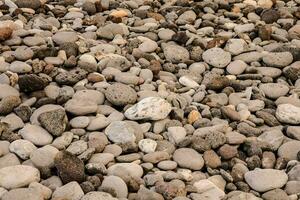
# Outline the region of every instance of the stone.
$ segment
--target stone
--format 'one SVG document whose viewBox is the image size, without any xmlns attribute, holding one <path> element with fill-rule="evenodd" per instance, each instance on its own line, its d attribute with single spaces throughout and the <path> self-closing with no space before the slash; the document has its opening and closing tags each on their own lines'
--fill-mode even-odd
<svg viewBox="0 0 300 200">
<path fill-rule="evenodd" d="M 291 140 L 281 145 L 278 150 L 278 155 L 281 157 L 285 158 L 287 160 L 297 160 L 297 155 L 299 151 L 300 145 L 300 141 L 295 140 Z"/>
<path fill-rule="evenodd" d="M 39 146 L 43 146 L 51 143 L 53 139 L 52 135 L 49 134 L 46 130 L 41 127 L 37 125 L 26 124 L 22 129 L 20 129 L 18 133 L 22 136 L 22 138 L 31 142 L 35 145 Z"/>
<path fill-rule="evenodd" d="M 16 107 L 21 104 L 21 98 L 20 100 L 19 96 L 7 96 L 3 98 L 2 99 L 0 102 L 0 114 L 4 115 L 7 114 L 11 113 L 15 107 Z"/>
<path fill-rule="evenodd" d="M 113 24 L 108 24 L 99 28 L 97 31 L 97 35 L 98 37 L 106 39 L 111 40 L 118 34 L 124 36 L 124 35 L 128 35 L 129 33 L 127 26 L 124 24 L 119 24 L 111 23 Z"/>
<path fill-rule="evenodd" d="M 296 126 L 288 126 L 286 132 L 288 137 L 289 137 L 293 139 L 300 140 L 300 127 Z"/>
<path fill-rule="evenodd" d="M 213 199 L 221 199 L 226 196 L 225 195 L 224 191 L 223 191 L 214 184 L 214 183 L 207 179 L 203 179 L 205 180 L 201 180 L 194 183 L 193 186 L 197 189 L 197 193 L 202 194 L 198 197 Z"/>
<path fill-rule="evenodd" d="M 68 146 L 69 147 L 65 150 L 74 155 L 79 155 L 81 154 L 88 149 L 88 145 L 86 141 L 82 140 L 78 140 L 73 142 Z"/>
<path fill-rule="evenodd" d="M 190 57 L 188 50 L 183 47 L 179 46 L 180 45 L 175 45 L 171 44 L 170 46 L 169 44 L 164 47 L 163 48 L 164 55 L 166 59 L 167 60 L 173 63 L 184 63 L 188 61 Z"/>
<path fill-rule="evenodd" d="M 157 152 L 152 152 L 144 155 L 143 157 L 143 161 L 147 163 L 151 163 L 155 164 L 163 160 L 166 160 L 170 158 L 168 157 L 170 157 L 168 153 L 164 151 L 155 151 Z"/>
<path fill-rule="evenodd" d="M 134 129 L 133 128 L 129 123 L 121 121 L 114 121 L 105 129 L 105 133 L 109 139 L 110 140 L 115 143 L 119 143 L 123 144 L 133 142 L 135 141 L 136 137 L 134 133 Z"/>
<path fill-rule="evenodd" d="M 90 192 L 84 195 L 81 199 L 82 200 L 117 200 L 117 198 L 112 197 L 109 193 L 97 191 L 94 191 Z"/>
<path fill-rule="evenodd" d="M 19 47 L 15 50 L 14 55 L 15 56 L 17 60 L 24 61 L 31 59 L 33 57 L 34 53 L 31 49 L 32 48 L 30 48 L 26 46 L 21 46 Z"/>
<path fill-rule="evenodd" d="M 280 188 L 285 185 L 288 179 L 287 175 L 284 171 L 272 169 L 255 169 L 257 170 L 250 171 L 245 173 L 245 180 L 250 187 L 259 192 L 265 192 L 273 189 Z"/>
<path fill-rule="evenodd" d="M 54 159 L 58 152 L 59 152 L 56 148 L 49 145 L 47 145 L 33 151 L 30 156 L 30 159 L 34 165 L 35 166 L 40 169 L 49 169 L 54 167 Z"/>
<path fill-rule="evenodd" d="M 66 120 L 66 114 L 64 110 L 62 109 L 57 109 L 59 110 L 54 110 L 46 112 L 41 113 L 38 118 L 39 121 L 42 126 L 43 127 L 50 133 L 55 136 L 59 136 L 63 133 L 66 128 L 67 125 Z"/>
<path fill-rule="evenodd" d="M 16 2 L 15 0 L 15 4 L 20 8 L 30 8 L 36 10 L 41 6 L 41 4 L 40 0 L 17 0 Z"/>
<path fill-rule="evenodd" d="M 19 157 L 24 160 L 27 160 L 32 152 L 38 148 L 29 141 L 20 139 L 12 142 L 9 146 L 9 151 L 15 153 Z"/>
<path fill-rule="evenodd" d="M 9 27 L 0 27 L 0 41 L 4 41 L 10 38 L 13 32 L 13 30 Z"/>
<path fill-rule="evenodd" d="M 180 149 L 176 149 L 173 155 L 173 159 L 179 166 L 183 168 L 187 168 L 193 170 L 200 170 L 204 165 L 204 161 L 201 155 L 196 151 L 192 149 L 188 148 L 178 148 Z"/>
<path fill-rule="evenodd" d="M 69 122 L 72 127 L 75 128 L 84 128 L 88 126 L 90 122 L 90 121 L 89 117 L 85 116 L 80 116 L 72 118 Z"/>
<path fill-rule="evenodd" d="M 199 84 L 191 78 L 188 76 L 183 76 L 179 78 L 179 82 L 183 85 L 191 88 L 195 88 L 199 87 Z"/>
<path fill-rule="evenodd" d="M 6 84 L 0 84 L 0 99 L 2 99 L 9 96 L 20 96 L 19 91 L 11 86 Z"/>
<path fill-rule="evenodd" d="M 111 190 L 115 191 L 117 199 L 118 198 L 126 198 L 128 194 L 128 191 L 126 183 L 119 177 L 117 176 L 106 176 L 103 181 L 101 185 L 102 188 L 113 189 Z"/>
<path fill-rule="evenodd" d="M 128 119 L 133 120 L 139 120 L 143 119 L 152 120 L 158 120 L 166 118 L 171 111 L 171 105 L 165 100 L 159 97 L 148 97 L 143 99 L 125 111 L 125 115 Z"/>
<path fill-rule="evenodd" d="M 233 55 L 238 55 L 244 52 L 248 49 L 248 46 L 245 40 L 241 39 L 229 39 L 226 44 L 225 48 L 223 49 L 229 52 Z"/>
<path fill-rule="evenodd" d="M 66 151 L 62 151 L 58 153 L 57 153 L 54 160 L 54 164 L 62 181 L 64 184 L 69 183 L 74 183 L 74 181 L 80 183 L 84 181 L 85 174 L 84 171 L 84 163 L 78 158 L 74 155 Z M 55 191 L 53 194 L 54 195 Z"/>
<path fill-rule="evenodd" d="M 291 104 L 279 104 L 276 110 L 276 118 L 281 122 L 291 124 L 296 124 L 294 125 L 300 124 L 300 108 Z"/>
<path fill-rule="evenodd" d="M 174 127 L 170 127 L 166 130 L 168 130 L 167 134 L 168 138 L 171 143 L 176 144 L 180 143 L 185 138 L 186 134 L 187 134 L 185 129 L 183 127 L 177 126 L 172 126 Z"/>
<path fill-rule="evenodd" d="M 73 200 L 79 200 L 84 196 L 84 192 L 82 190 L 80 186 L 77 182 L 73 181 L 72 181 L 60 187 L 56 188 L 54 192 L 53 191 L 52 200 L 55 200 L 68 199 Z"/>
<path fill-rule="evenodd" d="M 44 105 L 40 107 L 35 110 L 34 111 L 30 117 L 30 120 L 31 124 L 36 125 L 40 125 L 39 120 L 38 122 L 39 115 L 45 112 L 49 112 L 54 110 L 63 109 L 65 109 L 62 106 L 58 105 L 50 104 L 46 104 L 48 105 Z"/>
<path fill-rule="evenodd" d="M 19 81 L 18 82 L 20 89 L 20 91 L 27 92 L 31 92 L 44 89 L 45 86 L 46 88 L 47 83 L 45 79 L 34 74 L 27 74 L 19 77 Z"/>
<path fill-rule="evenodd" d="M 290 39 L 300 39 L 300 25 L 296 24 L 298 25 L 295 25 L 288 30 L 288 34 Z"/>
<path fill-rule="evenodd" d="M 39 183 L 40 179 L 40 174 L 39 170 L 33 167 L 24 165 L 14 165 L 16 166 L 11 166 L 5 167 L 0 169 L 0 186 L 5 188 L 7 189 L 11 189 L 23 187 L 28 186 L 30 183 L 38 181 Z"/>
<path fill-rule="evenodd" d="M 133 104 L 135 103 L 137 99 L 137 95 L 136 91 L 129 86 L 121 83 L 115 83 L 106 88 L 105 96 L 108 100 L 110 102 L 114 105 L 119 106 L 124 106 L 129 104 Z"/>
<path fill-rule="evenodd" d="M 108 126 L 111 122 L 110 120 L 103 115 L 99 114 L 95 117 L 97 118 L 92 119 L 89 124 L 87 128 L 87 130 L 91 131 L 98 130 L 102 129 Z"/>
<path fill-rule="evenodd" d="M 266 148 L 270 148 L 272 151 L 276 151 L 280 146 L 282 143 L 284 139 L 284 137 L 283 133 L 279 130 L 274 129 L 274 130 L 267 131 L 262 134 L 258 137 L 257 136 L 257 141 L 261 142 L 262 143 L 261 146 Z"/>
<path fill-rule="evenodd" d="M 209 151 L 205 151 L 203 155 L 203 158 L 205 162 L 205 165 L 213 169 L 217 168 L 221 166 L 221 160 L 217 154 L 212 150 L 207 150 Z"/>
<path fill-rule="evenodd" d="M 97 111 L 97 105 L 95 102 L 88 100 L 74 99 L 69 99 L 65 105 L 65 109 L 66 111 L 76 115 L 84 115 L 94 113 Z"/>
<path fill-rule="evenodd" d="M 13 62 L 12 62 L 9 68 L 9 70 L 15 73 L 26 73 L 31 72 L 32 68 L 32 67 L 24 62 L 20 61 L 15 61 Z"/>
<path fill-rule="evenodd" d="M 118 175 L 118 172 L 123 171 L 124 171 L 128 172 L 130 176 L 135 177 L 142 177 L 143 173 L 143 168 L 139 165 L 135 163 L 117 163 L 111 166 L 107 169 L 107 174 L 110 175 Z"/>
<path fill-rule="evenodd" d="M 231 59 L 231 54 L 228 52 L 227 52 L 220 48 L 216 47 L 209 49 L 204 52 L 203 51 L 202 57 L 205 62 L 214 67 L 219 68 L 223 68 L 227 66 L 230 63 Z"/>
<path fill-rule="evenodd" d="M 131 66 L 131 64 L 129 60 L 128 61 L 126 57 L 116 54 L 111 53 L 103 55 L 99 58 L 100 60 L 98 64 L 98 66 L 100 69 L 111 68 L 109 67 L 117 69 L 121 71 L 125 71 L 129 69 Z"/>
<path fill-rule="evenodd" d="M 56 44 L 61 45 L 67 42 L 75 43 L 78 39 L 78 37 L 76 33 L 77 32 L 62 31 L 60 32 L 55 33 L 52 37 L 52 39 Z"/>
<path fill-rule="evenodd" d="M 154 152 L 157 146 L 157 142 L 151 139 L 143 139 L 139 141 L 138 145 L 141 151 L 142 151 L 146 153 L 150 153 Z"/>
<path fill-rule="evenodd" d="M 1 199 L 4 200 L 9 200 L 13 199 L 14 200 L 43 200 L 43 198 L 38 191 L 32 188 L 16 188 L 18 189 L 13 189 L 8 192 L 4 193 Z"/>
<path fill-rule="evenodd" d="M 282 68 L 287 66 L 292 63 L 293 59 L 293 55 L 289 52 L 274 52 L 266 54 L 263 58 L 262 57 L 264 63 L 269 66 L 277 67 Z"/>
<path fill-rule="evenodd" d="M 243 61 L 239 60 L 235 60 L 235 61 L 229 63 L 227 67 L 226 68 L 227 72 L 233 75 L 238 75 L 243 73 L 247 67 L 247 64 Z"/>
<path fill-rule="evenodd" d="M 44 199 L 50 199 L 52 194 L 52 190 L 49 188 L 45 186 L 40 183 L 36 182 L 34 182 L 29 185 L 29 189 L 32 189 L 38 192 L 39 193 L 39 197 L 40 196 Z"/>
</svg>

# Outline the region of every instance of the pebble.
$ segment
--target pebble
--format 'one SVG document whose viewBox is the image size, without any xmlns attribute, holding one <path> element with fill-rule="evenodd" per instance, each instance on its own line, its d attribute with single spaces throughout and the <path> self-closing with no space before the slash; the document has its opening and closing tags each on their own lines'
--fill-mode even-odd
<svg viewBox="0 0 300 200">
<path fill-rule="evenodd" d="M 196 151 L 192 149 L 188 148 L 182 148 L 175 150 L 175 151 L 173 155 L 173 159 L 180 167 L 195 170 L 199 170 L 203 167 L 204 163 L 204 161 L 201 155 Z"/>
<path fill-rule="evenodd" d="M 115 143 L 123 143 L 134 142 L 136 138 L 135 134 L 134 133 L 134 129 L 129 123 L 121 121 L 114 121 L 116 122 L 112 122 L 105 130 L 105 133 L 109 139 L 110 140 Z"/>
<path fill-rule="evenodd" d="M 12 199 L 17 200 L 21 200 L 25 198 L 33 200 L 41 200 L 42 198 L 38 191 L 32 188 L 16 188 L 18 189 L 13 189 L 3 194 L 2 199 L 4 200 L 8 200 Z"/>
<path fill-rule="evenodd" d="M 40 181 L 40 174 L 39 170 L 33 167 L 24 165 L 13 165 L 15 166 L 11 166 L 5 167 L 0 169 L 0 186 L 5 188 L 7 189 L 11 189 L 23 187 L 28 186 L 29 184 L 33 182 Z"/>
<path fill-rule="evenodd" d="M 276 118 L 281 122 L 291 124 L 299 124 L 300 122 L 299 114 L 300 112 L 300 108 L 295 106 L 291 104 L 279 104 L 276 110 Z"/>
<path fill-rule="evenodd" d="M 215 47 L 205 51 L 202 55 L 203 60 L 210 65 L 217 68 L 223 68 L 227 66 L 230 63 L 231 59 L 231 55 L 230 53 L 223 50 L 223 49 Z"/>
<path fill-rule="evenodd" d="M 75 200 L 79 200 L 84 196 L 84 192 L 82 190 L 80 186 L 77 182 L 73 181 L 72 181 L 60 187 L 56 188 L 52 195 L 52 199 L 56 200 L 64 198 Z"/>
<path fill-rule="evenodd" d="M 170 127 L 166 130 L 168 130 L 167 134 L 168 138 L 171 143 L 176 144 L 180 143 L 184 139 L 187 134 L 185 129 L 182 127 L 176 126 L 172 126 L 174 127 Z"/>
<path fill-rule="evenodd" d="M 39 121 L 42 126 L 43 127 L 50 133 L 53 135 L 58 136 L 60 136 L 64 131 L 67 125 L 66 121 L 66 114 L 64 110 L 60 109 L 56 110 L 41 113 L 38 118 Z"/>
<path fill-rule="evenodd" d="M 38 148 L 29 141 L 20 139 L 21 140 L 16 140 L 12 142 L 9 146 L 10 153 L 11 152 L 12 152 L 18 155 L 21 159 L 26 160 L 30 157 L 31 153 L 37 149 Z"/>
<path fill-rule="evenodd" d="M 147 119 L 152 120 L 158 120 L 166 118 L 166 116 L 170 113 L 171 109 L 171 105 L 165 100 L 159 97 L 148 97 L 143 99 L 133 106 L 126 110 L 125 115 L 128 119 L 135 120 Z"/>
<path fill-rule="evenodd" d="M 280 68 L 285 67 L 292 63 L 293 59 L 293 57 L 291 53 L 289 52 L 281 52 L 279 53 L 269 53 L 262 58 L 264 63 L 269 66 L 278 67 Z"/>
<path fill-rule="evenodd" d="M 157 142 L 151 139 L 143 139 L 139 141 L 138 145 L 141 151 L 142 151 L 146 153 L 150 153 L 154 152 L 157 146 Z"/>
<path fill-rule="evenodd" d="M 182 47 L 178 45 L 168 44 L 163 47 L 163 51 L 166 59 L 167 60 L 173 63 L 184 63 L 188 61 L 190 56 L 188 50 L 183 47 Z"/>
<path fill-rule="evenodd" d="M 53 167 L 54 165 L 54 159 L 58 151 L 56 148 L 49 145 L 47 145 L 35 150 L 30 154 L 30 159 L 34 165 L 40 169 L 49 169 Z"/>
<path fill-rule="evenodd" d="M 284 158 L 288 160 L 297 160 L 297 155 L 299 151 L 300 143 L 299 141 L 295 140 L 291 140 L 281 145 L 278 150 L 278 154 L 279 156 Z"/>
<path fill-rule="evenodd" d="M 75 32 L 63 31 L 62 32 L 58 32 L 56 33 L 52 36 L 52 40 L 59 45 L 61 45 L 67 42 L 73 43 L 77 41 L 78 39 L 78 37 L 76 33 Z"/>
<path fill-rule="evenodd" d="M 9 70 L 15 73 L 26 73 L 31 72 L 32 68 L 32 67 L 24 62 L 19 61 L 15 61 L 13 62 L 12 62 L 9 68 Z"/>
<path fill-rule="evenodd" d="M 108 200 L 116 200 L 118 199 L 113 197 L 108 193 L 96 191 L 91 191 L 93 192 L 90 192 L 84 195 L 81 199 L 82 200 L 99 200 L 97 199 L 102 200 L 102 199 L 105 200 L 103 199 Z"/>
<path fill-rule="evenodd" d="M 119 177 L 117 176 L 111 176 L 113 175 L 105 177 L 101 185 L 101 187 L 113 190 L 116 194 L 116 197 L 119 198 L 126 198 L 128 194 L 128 191 L 126 183 Z"/>
<path fill-rule="evenodd" d="M 106 88 L 105 97 L 114 105 L 119 106 L 123 106 L 129 104 L 133 104 L 135 103 L 137 99 L 137 95 L 136 91 L 129 86 L 121 83 L 117 83 L 113 84 Z"/>
<path fill-rule="evenodd" d="M 53 139 L 53 138 L 46 130 L 41 127 L 37 125 L 26 124 L 22 129 L 20 129 L 18 133 L 22 136 L 22 138 L 31 142 L 35 145 L 39 146 L 43 146 L 51 143 Z"/>
<path fill-rule="evenodd" d="M 272 169 L 255 169 L 257 170 L 250 171 L 246 173 L 245 174 L 245 180 L 250 186 L 252 188 L 257 191 L 261 192 L 265 192 L 273 189 L 280 188 L 285 185 L 288 179 L 288 178 L 287 174 L 283 171 Z"/>
</svg>

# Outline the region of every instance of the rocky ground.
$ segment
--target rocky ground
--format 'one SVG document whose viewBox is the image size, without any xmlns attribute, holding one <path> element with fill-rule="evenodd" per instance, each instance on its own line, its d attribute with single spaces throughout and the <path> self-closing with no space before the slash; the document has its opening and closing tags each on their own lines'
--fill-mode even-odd
<svg viewBox="0 0 300 200">
<path fill-rule="evenodd" d="M 300 0 L 126 0 L 0 0 L 0 200 L 7 200 L 182 200 L 300 200 L 300 79 Z"/>
</svg>

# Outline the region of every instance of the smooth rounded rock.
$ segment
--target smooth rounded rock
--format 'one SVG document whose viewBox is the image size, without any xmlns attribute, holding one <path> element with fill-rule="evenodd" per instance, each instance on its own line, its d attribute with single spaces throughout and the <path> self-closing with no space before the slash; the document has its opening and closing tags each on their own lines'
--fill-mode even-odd
<svg viewBox="0 0 300 200">
<path fill-rule="evenodd" d="M 203 60 L 207 63 L 213 66 L 214 67 L 219 68 L 223 68 L 227 66 L 230 63 L 231 59 L 231 54 L 228 52 L 227 52 L 220 48 L 214 47 L 216 48 L 212 48 L 205 51 L 202 55 Z"/>
<path fill-rule="evenodd" d="M 200 170 L 204 165 L 204 161 L 202 157 L 198 152 L 193 149 L 189 148 L 182 148 L 175 150 L 175 151 L 173 155 L 173 159 L 180 167 L 195 170 Z"/>
</svg>

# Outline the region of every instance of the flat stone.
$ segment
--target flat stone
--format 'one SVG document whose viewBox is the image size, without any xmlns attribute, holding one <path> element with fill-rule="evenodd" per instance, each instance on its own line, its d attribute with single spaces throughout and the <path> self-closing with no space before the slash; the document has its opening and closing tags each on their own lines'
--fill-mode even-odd
<svg viewBox="0 0 300 200">
<path fill-rule="evenodd" d="M 133 106 L 126 110 L 125 115 L 128 119 L 135 120 L 147 119 L 150 120 L 158 120 L 163 119 L 167 117 L 171 110 L 171 105 L 165 100 L 159 97 L 148 97 L 143 99 Z"/>
<path fill-rule="evenodd" d="M 131 62 L 127 60 L 127 58 L 123 56 L 116 54 L 110 53 L 108 54 L 102 55 L 98 64 L 98 67 L 101 69 L 103 69 L 111 67 L 117 69 L 121 71 L 125 71 L 131 67 Z"/>
<path fill-rule="evenodd" d="M 9 85 L 5 84 L 0 84 L 0 99 L 2 99 L 9 96 L 18 96 L 20 95 L 18 90 Z"/>
<path fill-rule="evenodd" d="M 297 155 L 299 151 L 300 147 L 300 141 L 296 140 L 291 140 L 281 145 L 278 150 L 278 154 L 279 156 L 284 158 L 288 160 L 297 160 Z"/>
<path fill-rule="evenodd" d="M 118 106 L 122 106 L 135 103 L 137 99 L 137 94 L 135 90 L 129 86 L 121 83 L 115 83 L 111 85 L 106 89 L 105 95 L 109 102 L 110 102 L 114 105 Z"/>
<path fill-rule="evenodd" d="M 225 192 L 223 191 L 214 184 L 214 183 L 207 179 L 203 179 L 205 180 L 201 180 L 194 183 L 193 186 L 198 190 L 196 191 L 202 195 L 199 195 L 203 198 L 214 199 L 221 199 L 225 197 Z"/>
<path fill-rule="evenodd" d="M 55 147 L 48 145 L 47 145 L 33 151 L 30 156 L 30 159 L 34 165 L 40 169 L 49 169 L 53 167 L 54 167 L 54 159 L 58 152 L 59 152 Z"/>
<path fill-rule="evenodd" d="M 189 60 L 190 56 L 188 50 L 183 47 L 179 46 L 180 45 L 167 44 L 164 48 L 163 46 L 163 50 L 166 60 L 167 60 L 173 63 L 183 63 Z"/>
<path fill-rule="evenodd" d="M 123 171 L 124 170 L 129 173 L 130 176 L 135 177 L 142 177 L 143 173 L 143 168 L 139 165 L 135 163 L 117 163 L 111 166 L 107 169 L 107 174 L 110 175 L 117 175 L 119 171 Z"/>
<path fill-rule="evenodd" d="M 185 128 L 178 126 L 172 126 L 174 127 L 170 127 L 166 130 L 168 130 L 167 134 L 168 138 L 171 143 L 176 144 L 180 143 L 185 137 L 187 133 L 186 132 Z"/>
<path fill-rule="evenodd" d="M 31 72 L 32 68 L 31 66 L 24 62 L 19 61 L 15 61 L 13 62 L 12 62 L 9 68 L 9 70 L 15 73 L 26 73 Z"/>
<path fill-rule="evenodd" d="M 145 152 L 146 153 L 150 153 L 155 151 L 157 144 L 157 142 L 151 139 L 143 139 L 139 141 L 138 145 L 141 151 Z"/>
<path fill-rule="evenodd" d="M 264 147 L 269 148 L 273 151 L 275 151 L 279 148 L 282 143 L 284 139 L 284 137 L 283 133 L 279 130 L 274 129 L 274 130 L 267 131 L 262 134 L 256 139 L 263 144 L 260 144 Z"/>
<path fill-rule="evenodd" d="M 36 190 L 32 188 L 16 188 L 18 189 L 13 189 L 8 192 L 7 192 L 2 196 L 0 195 L 2 200 L 23 200 L 27 199 L 34 200 L 43 200 L 43 199 L 39 192 Z"/>
<path fill-rule="evenodd" d="M 63 43 L 70 42 L 74 43 L 78 40 L 78 36 L 77 36 L 76 32 L 72 32 L 62 31 L 63 32 L 58 32 L 54 35 L 52 37 L 53 41 L 59 45 L 62 45 Z"/>
<path fill-rule="evenodd" d="M 56 188 L 57 189 L 53 192 L 52 199 L 53 200 L 59 200 L 64 199 L 77 200 L 81 200 L 81 199 L 84 195 L 84 193 L 81 188 L 79 184 L 77 182 L 73 181 L 71 182 L 66 184 L 60 187 Z"/>
<path fill-rule="evenodd" d="M 272 66 L 282 68 L 287 66 L 292 63 L 293 59 L 293 55 L 289 52 L 277 52 L 275 53 L 268 53 L 267 55 L 263 56 L 263 62 L 269 66 Z"/>
<path fill-rule="evenodd" d="M 124 24 L 119 24 L 111 23 L 113 24 L 108 24 L 99 28 L 97 31 L 97 35 L 98 37 L 107 39 L 111 40 L 118 34 L 123 36 L 124 35 L 128 35 L 129 33 L 127 26 Z"/>
<path fill-rule="evenodd" d="M 49 134 L 46 130 L 41 127 L 37 125 L 26 124 L 18 133 L 26 140 L 28 140 L 34 144 L 38 146 L 43 146 L 51 143 L 53 139 L 52 135 Z"/>
<path fill-rule="evenodd" d="M 204 165 L 204 161 L 202 157 L 198 152 L 193 149 L 187 148 L 180 148 L 176 150 L 175 151 L 173 155 L 173 159 L 180 167 L 195 170 L 200 170 Z"/>
<path fill-rule="evenodd" d="M 0 186 L 5 188 L 8 189 L 12 189 L 17 188 L 24 187 L 28 185 L 33 182 L 39 182 L 40 180 L 40 174 L 39 170 L 33 167 L 24 165 L 14 165 L 16 166 L 11 166 L 5 167 L 0 169 Z"/>
<path fill-rule="evenodd" d="M 61 109 L 65 110 L 64 109 L 62 106 L 58 105 L 50 104 L 46 104 L 48 105 L 44 105 L 40 107 L 35 110 L 34 111 L 31 116 L 30 119 L 31 124 L 36 125 L 40 125 L 39 121 L 38 120 L 38 119 L 40 115 L 41 114 L 45 112 L 48 112 L 57 110 Z"/>
<path fill-rule="evenodd" d="M 276 111 L 276 118 L 281 122 L 291 124 L 296 124 L 294 125 L 300 124 L 300 108 L 295 106 L 291 104 L 279 104 Z"/>
<path fill-rule="evenodd" d="M 90 192 L 84 195 L 81 199 L 82 200 L 118 200 L 118 199 L 113 197 L 108 193 L 97 191 L 94 191 Z"/>
<path fill-rule="evenodd" d="M 202 55 L 203 60 L 210 65 L 217 68 L 223 68 L 227 66 L 230 63 L 231 59 L 231 54 L 228 52 L 227 52 L 220 48 L 216 47 L 209 49 L 205 51 Z"/>
<path fill-rule="evenodd" d="M 132 126 L 126 122 L 120 121 L 114 121 L 105 129 L 105 133 L 112 142 L 117 143 L 123 143 L 134 142 L 136 138 L 135 133 L 134 135 L 134 130 Z"/>
<path fill-rule="evenodd" d="M 289 87 L 285 85 L 278 83 L 264 83 L 266 84 L 261 84 L 259 87 L 259 89 L 261 89 L 267 97 L 272 99 L 276 99 L 282 96 L 285 96 L 289 91 Z"/>
<path fill-rule="evenodd" d="M 31 153 L 37 149 L 37 147 L 29 141 L 20 139 L 12 142 L 9 146 L 10 153 L 11 152 L 12 152 L 18 155 L 21 159 L 26 160 L 28 159 Z"/>
<path fill-rule="evenodd" d="M 70 99 L 65 105 L 65 110 L 75 115 L 84 115 L 94 113 L 97 111 L 97 104 L 93 101 L 89 101 L 78 99 Z"/>
<path fill-rule="evenodd" d="M 67 121 L 66 114 L 64 110 L 65 109 L 57 109 L 59 110 L 54 110 L 46 112 L 41 113 L 38 118 L 39 121 L 42 126 L 43 127 L 50 133 L 55 136 L 60 136 L 64 131 L 67 125 Z"/>
<path fill-rule="evenodd" d="M 280 188 L 285 185 L 288 179 L 287 175 L 284 171 L 272 169 L 255 169 L 257 170 L 250 171 L 245 173 L 245 180 L 250 187 L 259 192 L 265 192 L 273 189 Z"/>
<path fill-rule="evenodd" d="M 106 177 L 105 177 L 101 185 L 101 187 L 105 188 L 112 189 L 116 192 L 116 197 L 121 198 L 126 198 L 128 194 L 128 191 L 126 183 L 119 177 L 117 176 L 108 176 Z"/>
</svg>

